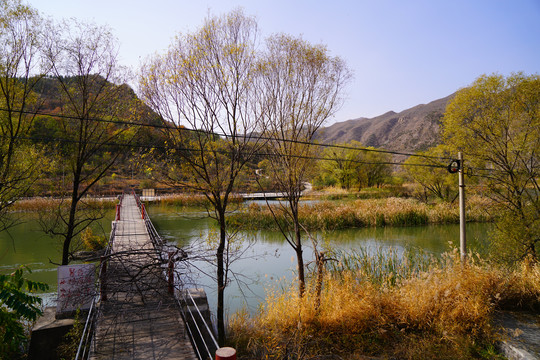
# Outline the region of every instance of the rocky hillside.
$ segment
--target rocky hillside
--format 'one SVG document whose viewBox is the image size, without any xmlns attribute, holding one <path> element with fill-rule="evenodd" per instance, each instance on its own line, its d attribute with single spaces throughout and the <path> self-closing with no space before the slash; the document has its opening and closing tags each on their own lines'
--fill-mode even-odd
<svg viewBox="0 0 540 360">
<path fill-rule="evenodd" d="M 327 143 L 346 143 L 352 140 L 360 141 L 363 145 L 384 148 L 390 150 L 410 152 L 424 150 L 438 143 L 439 139 L 440 123 L 447 104 L 454 96 L 454 93 L 444 98 L 433 101 L 427 104 L 422 104 L 398 113 L 391 111 L 373 118 L 360 118 L 337 123 L 320 130 L 317 135 L 318 140 Z"/>
</svg>

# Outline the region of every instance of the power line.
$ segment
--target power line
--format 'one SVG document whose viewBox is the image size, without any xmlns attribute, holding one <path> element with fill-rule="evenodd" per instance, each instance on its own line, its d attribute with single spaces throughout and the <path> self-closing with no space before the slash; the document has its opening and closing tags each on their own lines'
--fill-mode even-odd
<svg viewBox="0 0 540 360">
<path fill-rule="evenodd" d="M 74 116 L 61 114 L 53 114 L 40 111 L 31 111 L 0 108 L 0 111 L 9 111 L 36 116 L 37 115 L 47 116 L 65 119 L 76 120 L 83 120 L 107 123 L 118 125 L 122 125 L 146 127 L 169 130 L 174 129 L 178 131 L 184 131 L 196 133 L 204 132 L 211 135 L 228 138 L 240 138 L 249 139 L 254 138 L 267 141 L 277 141 L 281 142 L 323 147 L 359 151 L 381 153 L 413 157 L 417 157 L 429 159 L 446 160 L 453 160 L 453 158 L 448 157 L 409 153 L 371 148 L 363 147 L 357 147 L 345 145 L 329 144 L 318 143 L 306 141 L 261 136 L 243 135 L 234 135 L 187 128 L 174 125 L 174 127 L 170 126 L 121 120 L 110 120 L 90 117 L 83 119 Z"/>
<path fill-rule="evenodd" d="M 286 155 L 267 152 L 251 152 L 252 155 L 264 157 L 287 157 L 307 160 L 330 161 L 342 161 L 352 163 L 370 165 L 383 165 L 406 166 L 420 167 L 441 168 L 446 168 L 448 165 L 426 164 L 420 164 L 397 162 L 374 162 L 351 159 L 321 157 L 317 156 L 299 155 L 290 154 Z M 171 149 L 179 151 L 198 153 L 207 151 L 225 155 L 229 155 L 233 152 L 224 150 L 212 149 L 206 150 L 198 148 L 158 145 L 124 143 L 106 142 L 98 142 L 86 141 L 85 144 L 115 147 L 121 147 L 145 149 L 156 149 L 167 150 Z M 63 143 L 80 144 L 82 141 L 70 139 L 54 137 L 38 136 L 19 136 L 18 139 L 24 140 Z"/>
</svg>

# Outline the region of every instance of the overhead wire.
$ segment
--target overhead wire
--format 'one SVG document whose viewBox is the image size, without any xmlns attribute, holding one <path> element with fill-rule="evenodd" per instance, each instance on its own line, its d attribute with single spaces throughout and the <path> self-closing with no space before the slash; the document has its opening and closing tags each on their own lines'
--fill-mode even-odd
<svg viewBox="0 0 540 360">
<path fill-rule="evenodd" d="M 429 164 L 397 162 L 377 162 L 349 159 L 349 158 L 305 156 L 290 154 L 289 157 L 294 158 L 300 158 L 310 160 L 333 161 L 340 161 L 347 162 L 370 165 L 386 165 L 416 167 L 443 168 L 447 168 L 449 165 L 439 164 Z M 161 145 L 130 144 L 105 142 L 87 142 L 87 144 L 94 145 L 113 146 L 134 148 L 157 149 L 167 150 L 172 148 L 179 151 L 201 152 L 201 150 L 197 148 L 176 147 Z M 18 138 L 23 140 L 42 141 L 69 143 L 80 143 L 80 141 L 76 140 L 53 137 L 36 137 L 38 136 L 26 137 L 18 136 Z M 472 174 L 471 171 L 478 171 L 501 172 L 502 170 L 483 168 L 471 167 L 467 167 L 467 176 L 485 177 L 486 176 Z M 261 156 L 286 156 L 273 153 L 255 152 L 254 155 Z M 322 145 L 315 143 L 291 141 L 292 142 L 313 146 Z M 440 157 L 420 156 L 432 159 L 447 159 L 453 161 L 453 158 Z M 213 149 L 212 151 L 225 155 L 231 154 L 227 151 Z M 349 147 L 336 145 L 329 145 L 329 147 L 350 149 Z M 366 149 L 369 151 L 388 153 L 394 153 L 386 151 L 378 151 L 375 149 Z M 364 149 L 352 147 L 353 150 L 364 150 Z M 212 135 L 216 135 L 214 132 Z"/>
<path fill-rule="evenodd" d="M 418 167 L 441 168 L 447 168 L 447 165 L 427 164 L 421 164 L 398 162 L 379 161 L 377 162 L 352 159 L 338 158 L 332 158 L 316 156 L 300 155 L 291 154 L 287 155 L 257 151 L 250 154 L 263 157 L 266 156 L 271 157 L 269 156 L 287 157 L 307 160 L 330 161 L 341 161 L 359 164 L 372 165 L 384 165 L 405 166 Z M 121 147 L 147 149 L 156 149 L 167 150 L 172 149 L 177 151 L 194 152 L 199 152 L 206 151 L 199 148 L 195 148 L 174 146 L 125 143 L 87 141 L 84 143 L 91 145 L 98 145 L 116 147 Z M 76 144 L 82 142 L 78 140 L 55 137 L 38 136 L 18 136 L 17 138 L 22 140 L 65 143 L 71 143 Z M 224 155 L 230 155 L 230 151 L 215 149 L 209 149 L 209 151 Z"/>
<path fill-rule="evenodd" d="M 258 156 L 288 156 L 292 158 L 298 158 L 308 160 L 331 161 L 341 161 L 359 164 L 374 165 L 389 165 L 396 166 L 417 167 L 442 168 L 446 169 L 449 165 L 439 164 L 411 163 L 400 162 L 370 161 L 358 160 L 347 158 L 311 156 L 291 154 L 287 155 L 265 152 L 254 152 L 251 154 Z M 176 146 L 156 145 L 124 143 L 104 142 L 97 142 L 87 141 L 87 144 L 96 145 L 111 146 L 146 149 L 158 149 L 165 150 L 172 149 L 179 151 L 199 152 L 204 151 L 199 148 L 180 147 Z M 80 143 L 80 140 L 75 140 L 55 137 L 35 136 L 28 137 L 18 136 L 18 138 L 23 140 L 40 141 L 67 143 Z M 472 171 L 504 172 L 502 170 L 467 166 L 465 170 L 468 176 L 475 177 L 488 177 L 484 175 L 473 174 Z M 232 152 L 224 150 L 212 149 L 210 151 L 225 155 L 228 155 Z M 305 142 L 301 144 L 312 145 L 317 145 L 312 143 Z"/>
<path fill-rule="evenodd" d="M 272 141 L 276 141 L 288 143 L 295 143 L 305 145 L 309 145 L 327 148 L 332 148 L 359 151 L 381 153 L 413 157 L 417 157 L 429 159 L 446 160 L 453 160 L 455 158 L 414 153 L 402 152 L 364 147 L 359 147 L 344 145 L 319 143 L 306 141 L 262 136 L 242 135 L 236 135 L 214 132 L 207 132 L 212 135 L 228 138 L 249 138 L 253 137 L 261 140 Z M 194 132 L 200 132 L 205 130 L 180 127 L 175 124 L 174 127 L 162 124 L 155 124 L 131 121 L 106 119 L 89 117 L 84 120 L 123 125 L 146 127 L 169 130 L 174 129 L 179 131 Z M 74 120 L 81 120 L 80 118 L 71 115 L 55 114 L 39 111 L 32 111 L 17 109 L 8 110 L 0 107 L 0 111 L 10 111 L 34 116 L 38 115 Z M 160 121 L 164 121 L 162 118 Z"/>
<path fill-rule="evenodd" d="M 368 161 L 352 159 L 336 158 L 331 158 L 318 156 L 298 155 L 293 154 L 287 155 L 259 151 L 257 152 L 252 152 L 252 155 L 261 156 L 268 156 L 289 157 L 297 159 L 327 161 L 344 161 L 355 164 L 376 165 L 387 165 L 420 167 L 441 168 L 446 168 L 446 165 L 428 164 L 420 164 L 385 161 Z M 194 148 L 174 146 L 156 145 L 140 144 L 91 141 L 87 141 L 84 143 L 91 145 L 96 145 L 116 147 L 121 147 L 145 149 L 156 149 L 167 150 L 172 149 L 178 151 L 200 152 L 205 151 L 198 148 Z M 82 142 L 79 140 L 69 139 L 46 136 L 18 136 L 17 139 L 41 142 L 53 142 L 77 144 Z M 210 149 L 209 151 L 224 155 L 230 155 L 230 151 L 215 149 Z"/>
</svg>

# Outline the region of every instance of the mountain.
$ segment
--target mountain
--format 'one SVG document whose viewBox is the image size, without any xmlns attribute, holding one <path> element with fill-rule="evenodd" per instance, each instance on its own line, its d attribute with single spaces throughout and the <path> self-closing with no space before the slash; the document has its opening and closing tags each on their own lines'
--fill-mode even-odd
<svg viewBox="0 0 540 360">
<path fill-rule="evenodd" d="M 336 123 L 319 131 L 316 135 L 317 140 L 326 143 L 345 143 L 355 140 L 360 142 L 365 146 L 371 146 L 390 150 L 411 152 L 424 150 L 437 144 L 439 140 L 440 124 L 447 104 L 455 95 L 455 93 L 444 98 L 433 101 L 427 104 L 421 104 L 398 113 L 391 111 L 373 118 L 360 118 Z"/>
</svg>

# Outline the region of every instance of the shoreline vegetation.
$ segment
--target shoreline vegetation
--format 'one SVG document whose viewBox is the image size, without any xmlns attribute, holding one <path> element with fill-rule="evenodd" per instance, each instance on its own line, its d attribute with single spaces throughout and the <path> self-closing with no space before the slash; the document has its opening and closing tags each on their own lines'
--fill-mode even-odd
<svg viewBox="0 0 540 360">
<path fill-rule="evenodd" d="M 349 228 L 395 226 L 420 226 L 434 224 L 459 224 L 459 211 L 457 203 L 448 203 L 442 202 L 427 204 L 413 198 L 390 197 L 378 198 L 362 198 L 338 197 L 332 200 L 325 194 L 307 197 L 300 208 L 300 221 L 308 230 L 336 230 Z M 274 217 L 266 204 L 250 203 L 245 206 L 239 207 L 229 215 L 228 224 L 234 228 L 248 228 L 258 230 L 279 230 Z M 159 197 L 156 201 L 149 202 L 149 206 L 157 206 L 196 209 L 200 210 L 207 209 L 209 205 L 208 201 L 203 195 L 193 194 L 178 194 Z M 485 211 L 490 205 L 490 199 L 474 195 L 468 198 L 466 211 L 467 217 L 467 222 L 492 222 L 495 218 Z M 12 212 L 36 212 L 57 207 L 61 200 L 55 198 L 37 197 L 17 201 L 12 208 Z M 83 200 L 87 205 L 107 209 L 113 209 L 117 203 L 116 197 L 100 198 L 96 197 Z M 229 199 L 232 204 L 240 205 L 246 202 L 241 198 L 233 196 Z M 274 202 L 271 206 L 275 209 L 278 205 Z M 65 200 L 66 207 L 70 200 Z"/>
<path fill-rule="evenodd" d="M 349 228 L 395 226 L 418 226 L 434 224 L 459 224 L 459 209 L 457 204 L 446 203 L 426 204 L 411 198 L 404 198 L 390 197 L 381 199 L 337 200 L 326 200 L 318 202 L 304 204 L 300 207 L 299 214 L 300 221 L 308 230 L 335 230 Z M 279 230 L 271 210 L 264 204 L 252 203 L 238 212 L 230 215 L 229 220 L 229 225 L 235 228 L 247 228 L 261 230 Z M 495 220 L 485 210 L 489 203 L 488 199 L 473 195 L 466 204 L 467 222 L 489 222 Z M 273 204 L 274 214 L 279 214 L 275 210 L 280 205 Z M 277 218 L 284 227 L 285 222 Z"/>
<path fill-rule="evenodd" d="M 306 296 L 299 298 L 295 284 L 286 285 L 279 283 L 270 291 L 256 314 L 251 316 L 246 310 L 236 313 L 229 322 L 230 344 L 236 348 L 240 359 L 294 359 L 321 358 L 327 355 L 350 359 L 505 359 L 497 354 L 497 344 L 501 339 L 494 321 L 499 310 L 540 310 L 540 265 L 526 259 L 511 269 L 487 263 L 470 254 L 468 263 L 462 266 L 457 250 L 426 266 L 427 259 L 412 262 L 410 256 L 397 258 L 395 253 L 380 261 L 381 254 L 354 254 L 352 260 L 346 253 L 337 258 L 338 262 L 326 271 L 320 298 L 317 300 L 317 286 L 314 274 L 308 282 Z M 379 276 L 371 276 L 378 271 Z"/>
</svg>

